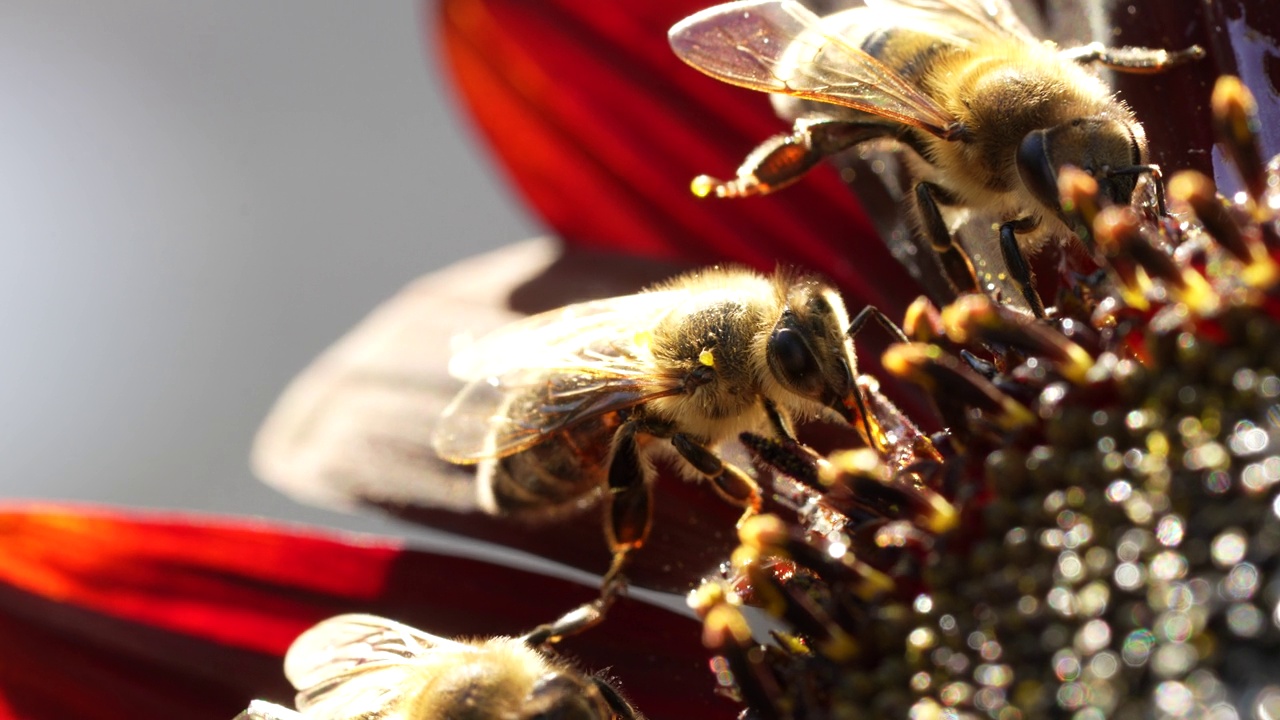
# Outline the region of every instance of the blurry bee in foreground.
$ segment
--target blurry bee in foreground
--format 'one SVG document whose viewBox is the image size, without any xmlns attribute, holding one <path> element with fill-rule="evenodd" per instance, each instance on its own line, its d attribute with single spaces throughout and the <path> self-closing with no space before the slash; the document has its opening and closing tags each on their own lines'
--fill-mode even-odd
<svg viewBox="0 0 1280 720">
<path fill-rule="evenodd" d="M 837 291 L 817 278 L 779 274 L 771 278 L 741 269 L 709 269 L 684 275 L 640 294 L 582 303 L 530 317 L 500 329 L 457 354 L 450 363 L 450 373 L 469 382 L 443 413 L 433 442 L 440 457 L 454 463 L 477 464 L 480 505 L 492 514 L 562 514 L 589 506 L 607 493 L 606 533 L 615 561 L 605 581 L 606 597 L 627 553 L 645 543 L 651 519 L 653 456 L 668 456 L 691 479 L 705 478 L 727 500 L 753 513 L 761 504 L 757 485 L 745 472 L 719 459 L 715 447 L 745 431 L 773 436 L 790 435 L 792 420 L 834 414 L 853 424 L 863 417 L 848 315 Z"/>
<path fill-rule="evenodd" d="M 265 701 L 255 701 L 235 720 L 528 720 L 534 718 L 562 720 L 638 720 L 642 718 L 605 679 L 584 674 L 538 650 L 527 637 L 456 641 L 431 635 L 382 617 L 352 614 L 330 618 L 303 633 L 290 647 L 284 662 L 285 675 L 298 691 L 297 712 Z"/>
<path fill-rule="evenodd" d="M 715 6 L 687 18 L 672 28 L 668 39 L 677 55 L 696 69 L 731 84 L 775 94 L 777 112 L 794 121 L 793 131 L 769 138 L 747 157 L 734 180 L 720 182 L 704 175 L 693 182 L 695 194 L 734 198 L 766 193 L 792 183 L 826 157 L 871 140 L 892 138 L 911 150 L 906 159 L 914 185 L 908 205 L 915 222 L 934 247 L 957 290 L 974 290 L 978 284 L 970 260 L 952 237 L 975 211 L 999 226 L 999 246 L 1013 280 L 1037 317 L 1044 314 L 1023 253 L 1072 236 L 1058 201 L 1057 173 L 1066 165 L 1077 166 L 1094 176 L 1104 197 L 1118 204 L 1129 204 L 1140 173 L 1159 174 L 1148 162 L 1145 134 L 1132 113 L 1084 64 L 1098 62 L 1122 72 L 1156 72 L 1204 54 L 1197 46 L 1176 53 L 1146 48 L 1107 48 L 1097 43 L 1065 50 L 1037 39 L 1015 14 L 1006 0 L 867 0 L 867 5 L 820 17 L 793 0 L 750 0 Z"/>
</svg>

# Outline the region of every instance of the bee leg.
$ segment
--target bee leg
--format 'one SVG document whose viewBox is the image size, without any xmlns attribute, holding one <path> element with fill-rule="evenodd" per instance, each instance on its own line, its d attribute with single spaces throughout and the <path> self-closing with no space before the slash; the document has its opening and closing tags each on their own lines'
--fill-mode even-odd
<svg viewBox="0 0 1280 720">
<path fill-rule="evenodd" d="M 920 223 L 922 231 L 937 254 L 945 274 L 958 294 L 978 291 L 979 283 L 972 261 L 951 235 L 938 207 L 938 195 L 946 196 L 945 190 L 931 183 L 919 182 L 914 189 L 916 215 Z"/>
<path fill-rule="evenodd" d="M 578 606 L 551 622 L 540 625 L 524 635 L 523 640 L 532 647 L 558 642 L 565 637 L 577 634 L 600 624 L 604 619 L 609 609 L 627 585 L 623 573 L 629 549 L 616 550 L 610 568 L 602 580 L 600 596 L 596 599 Z"/>
<path fill-rule="evenodd" d="M 606 587 L 599 598 L 578 606 L 551 622 L 540 625 L 521 637 L 530 648 L 558 642 L 565 637 L 577 634 L 600 624 L 617 596 L 616 590 L 610 590 Z"/>
<path fill-rule="evenodd" d="M 1025 230 L 1026 221 L 1014 221 L 1005 222 L 1000 228 L 1000 245 L 1003 257 L 1011 278 L 1020 290 L 1035 317 L 1041 319 L 1045 318 L 1044 306 L 1034 286 L 1034 277 L 1028 262 L 1018 243 L 1016 232 L 1019 228 Z"/>
<path fill-rule="evenodd" d="M 1179 51 L 1170 51 L 1162 49 L 1138 47 L 1109 48 L 1098 42 L 1094 42 L 1080 47 L 1063 50 L 1059 55 L 1064 59 L 1083 64 L 1097 62 L 1117 71 L 1138 74 L 1149 74 L 1161 72 L 1185 63 L 1203 58 L 1206 52 L 1196 44 Z"/>
<path fill-rule="evenodd" d="M 710 480 L 717 493 L 727 501 L 735 505 L 745 508 L 744 519 L 759 512 L 762 506 L 762 497 L 757 483 L 741 469 L 724 461 L 714 453 L 682 433 L 675 433 L 669 439 L 677 451 L 691 466 Z"/>
<path fill-rule="evenodd" d="M 539 626 L 522 637 L 532 647 L 555 642 L 566 636 L 579 633 L 600 623 L 625 586 L 624 570 L 630 551 L 641 546 L 647 538 L 651 521 L 651 493 L 647 469 L 641 457 L 637 437 L 641 421 L 631 419 L 623 423 L 616 433 L 614 453 L 609 469 L 609 506 L 606 518 L 606 535 L 614 554 L 610 567 L 602 579 L 600 597 L 590 602 L 582 604 L 553 621 Z"/>
<path fill-rule="evenodd" d="M 613 456 L 608 473 L 608 486 L 610 499 L 608 520 L 606 529 L 609 543 L 615 554 L 615 558 L 643 545 L 647 537 L 652 520 L 651 490 L 648 470 L 641 455 L 637 436 L 641 428 L 639 419 L 630 419 L 622 424 L 615 435 Z M 615 566 L 622 561 L 615 559 Z"/>
<path fill-rule="evenodd" d="M 793 183 L 827 157 L 860 143 L 886 134 L 885 127 L 844 121 L 816 120 L 802 118 L 796 121 L 792 132 L 779 134 L 769 138 L 755 148 L 741 164 L 734 179 L 725 182 L 706 175 L 699 176 L 691 182 L 691 190 L 699 197 L 739 198 L 767 194 Z"/>
<path fill-rule="evenodd" d="M 648 539 L 650 526 L 653 522 L 653 498 L 648 468 L 640 454 L 639 432 L 643 432 L 643 421 L 633 418 L 623 422 L 613 440 L 613 459 L 609 464 L 609 499 L 604 531 L 613 552 L 613 561 L 600 584 L 600 597 L 590 602 L 585 602 L 548 623 L 537 626 L 524 635 L 525 642 L 531 646 L 557 642 L 562 638 L 599 625 L 626 585 L 625 569 L 628 555 Z"/>
</svg>

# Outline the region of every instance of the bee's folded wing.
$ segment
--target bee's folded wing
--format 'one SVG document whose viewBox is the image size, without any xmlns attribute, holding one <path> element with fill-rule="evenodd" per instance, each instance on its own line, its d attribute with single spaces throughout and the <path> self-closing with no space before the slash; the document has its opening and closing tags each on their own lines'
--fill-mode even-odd
<svg viewBox="0 0 1280 720">
<path fill-rule="evenodd" d="M 784 94 L 842 106 L 922 129 L 943 136 L 954 126 L 956 118 L 889 67 L 824 26 L 822 19 L 794 0 L 751 0 L 716 6 L 686 18 L 669 30 L 669 41 L 675 53 L 689 65 L 717 79 L 749 89 Z"/>
<path fill-rule="evenodd" d="M 653 324 L 691 294 L 686 289 L 662 290 L 581 302 L 523 318 L 497 329 L 470 343 L 456 348 L 449 364 L 449 372 L 455 378 L 471 381 L 507 374 L 529 368 L 559 368 L 581 355 L 582 350 L 596 346 L 607 346 Z"/>
<path fill-rule="evenodd" d="M 933 17 L 935 22 L 943 23 L 961 38 L 969 40 L 976 40 L 984 36 L 998 36 L 1011 37 L 1035 44 L 1040 42 L 1034 33 L 1023 23 L 1007 0 L 866 0 L 867 7 L 877 11 L 901 13 L 916 13 Z"/>
<path fill-rule="evenodd" d="M 688 288 L 675 288 L 580 303 L 519 320 L 495 331 L 456 353 L 450 364 L 450 374 L 471 381 L 443 411 L 432 442 L 438 455 L 453 463 L 469 463 L 511 455 L 587 419 L 622 410 L 679 391 L 680 378 L 657 377 L 647 344 L 652 329 L 692 294 Z"/>
<path fill-rule="evenodd" d="M 309 720 L 335 720 L 391 718 L 401 701 L 423 688 L 424 668 L 431 665 L 430 654 L 435 651 L 470 652 L 468 647 L 454 641 L 430 635 L 403 624 L 377 616 L 353 614 L 328 619 L 306 631 L 291 646 L 285 658 L 284 673 L 298 691 L 297 705 Z"/>
<path fill-rule="evenodd" d="M 591 365 L 570 366 L 553 370 L 516 371 L 505 376 L 474 381 L 460 392 L 442 413 L 434 438 L 434 448 L 440 457 L 454 463 L 470 463 L 506 456 L 533 446 L 555 434 L 586 420 L 633 407 L 653 399 L 681 392 L 681 379 L 651 374 L 650 363 L 636 357 L 624 355 L 607 359 L 599 358 Z"/>
</svg>

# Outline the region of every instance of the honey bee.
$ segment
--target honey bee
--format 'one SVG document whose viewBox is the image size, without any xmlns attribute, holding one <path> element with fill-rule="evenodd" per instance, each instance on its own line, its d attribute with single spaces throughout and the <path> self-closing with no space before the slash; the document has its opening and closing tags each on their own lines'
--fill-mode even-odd
<svg viewBox="0 0 1280 720">
<path fill-rule="evenodd" d="M 290 647 L 284 661 L 285 674 L 298 692 L 295 711 L 266 701 L 254 701 L 235 720 L 531 720 L 536 717 L 568 720 L 643 720 L 641 715 L 603 678 L 587 675 L 537 649 L 528 637 L 498 637 L 479 640 L 453 640 L 434 636 L 395 621 L 371 615 L 351 614 L 330 618 L 304 632 Z"/>
<path fill-rule="evenodd" d="M 469 382 L 442 414 L 433 442 L 440 457 L 458 464 L 477 464 L 480 505 L 494 514 L 560 514 L 587 507 L 606 496 L 605 531 L 615 559 L 604 586 L 616 577 L 627 553 L 645 543 L 650 526 L 654 457 L 667 457 L 691 479 L 706 479 L 721 496 L 751 513 L 760 507 L 760 492 L 751 476 L 717 456 L 716 447 L 746 431 L 790 437 L 793 420 L 828 415 L 854 425 L 863 413 L 848 315 L 838 291 L 815 277 L 779 273 L 769 278 L 744 269 L 714 269 L 692 272 L 638 294 L 582 303 L 523 319 L 498 330 L 453 357 L 449 372 Z"/>
<path fill-rule="evenodd" d="M 939 253 L 945 271 L 958 290 L 977 289 L 971 261 L 953 237 L 975 212 L 999 226 L 998 245 L 1015 284 L 1037 317 L 1045 314 L 1023 253 L 1074 236 L 1058 200 L 1057 174 L 1065 165 L 1079 167 L 1095 177 L 1103 195 L 1113 203 L 1130 203 L 1139 175 L 1159 173 L 1149 162 L 1145 133 L 1131 111 L 1085 64 L 1099 63 L 1124 72 L 1156 72 L 1204 55 L 1198 46 L 1177 52 L 1143 48 L 1107 48 L 1097 43 L 1065 50 L 1035 37 L 1005 0 L 865 0 L 867 4 L 820 17 L 793 0 L 751 0 L 715 6 L 684 19 L 670 30 L 669 41 L 678 56 L 696 69 L 731 84 L 775 94 L 775 110 L 795 122 L 792 131 L 769 138 L 751 153 L 730 182 L 701 176 L 692 184 L 696 194 L 737 197 L 768 193 L 794 182 L 822 159 L 871 140 L 893 139 L 910 150 L 906 160 L 914 186 L 907 203 L 916 225 Z"/>
</svg>

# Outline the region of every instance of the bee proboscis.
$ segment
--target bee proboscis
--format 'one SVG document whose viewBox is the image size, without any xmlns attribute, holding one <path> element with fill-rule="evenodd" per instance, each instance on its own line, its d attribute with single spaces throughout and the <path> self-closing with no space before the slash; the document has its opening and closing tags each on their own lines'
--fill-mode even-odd
<svg viewBox="0 0 1280 720">
<path fill-rule="evenodd" d="M 1108 201 L 1129 204 L 1140 175 L 1159 173 L 1148 161 L 1146 137 L 1134 115 L 1085 64 L 1096 62 L 1124 72 L 1156 72 L 1204 54 L 1197 46 L 1178 52 L 1144 48 L 1107 48 L 1097 43 L 1065 50 L 1038 39 L 1019 19 L 1007 0 L 878 0 L 820 17 L 793 0 L 750 0 L 719 5 L 690 16 L 671 29 L 669 39 L 677 55 L 702 72 L 732 84 L 775 94 L 775 110 L 795 123 L 793 129 L 765 141 L 747 157 L 733 180 L 694 179 L 695 194 L 740 197 L 771 192 L 792 183 L 823 159 L 872 140 L 891 139 L 910 149 L 907 169 L 914 182 L 908 205 L 917 226 L 939 253 L 947 275 L 960 291 L 978 288 L 970 260 L 954 238 L 955 231 L 977 212 L 997 226 L 999 247 L 1016 286 L 1035 315 L 1044 315 L 1024 253 L 1073 234 L 1058 200 L 1057 171 L 1070 164 L 1093 174 Z"/>
<path fill-rule="evenodd" d="M 489 718 L 520 720 L 548 717 L 582 720 L 642 720 L 641 716 L 605 679 L 580 672 L 566 662 L 539 650 L 529 637 L 498 637 L 475 640 L 455 640 L 434 636 L 398 622 L 371 615 L 351 614 L 330 618 L 304 632 L 289 648 L 284 664 L 286 676 L 298 691 L 295 711 L 266 701 L 255 701 L 235 720 L 459 720 Z"/>
</svg>

